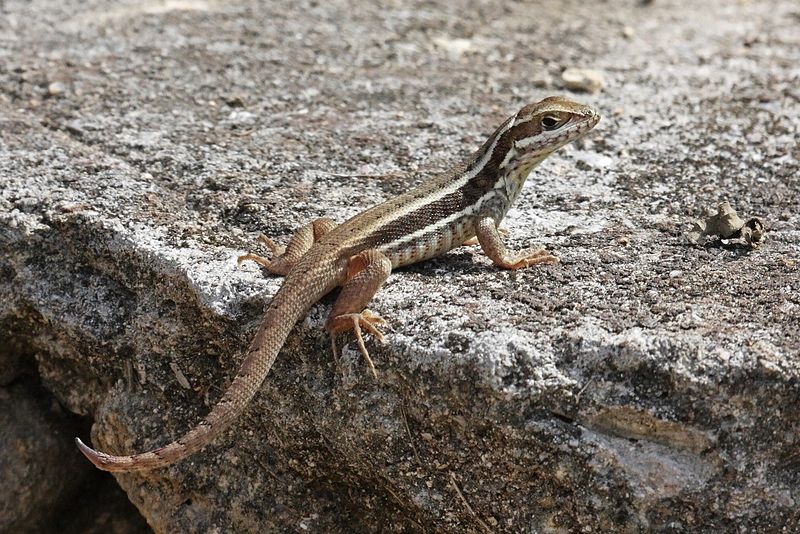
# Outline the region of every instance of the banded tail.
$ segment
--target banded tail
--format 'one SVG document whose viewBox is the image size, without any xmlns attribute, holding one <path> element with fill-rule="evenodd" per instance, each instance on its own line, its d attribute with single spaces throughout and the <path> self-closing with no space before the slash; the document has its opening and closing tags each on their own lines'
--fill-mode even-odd
<svg viewBox="0 0 800 534">
<path fill-rule="evenodd" d="M 225 430 L 243 412 L 262 384 L 274 362 L 284 342 L 296 323 L 308 310 L 315 303 L 331 289 L 330 284 L 324 282 L 325 275 L 313 289 L 301 284 L 293 283 L 290 275 L 270 303 L 244 360 L 231 384 L 208 415 L 182 437 L 162 447 L 144 453 L 117 456 L 95 450 L 89 447 L 76 437 L 76 444 L 83 454 L 98 468 L 106 471 L 119 472 L 149 470 L 165 467 L 182 459 L 201 449 Z"/>
</svg>

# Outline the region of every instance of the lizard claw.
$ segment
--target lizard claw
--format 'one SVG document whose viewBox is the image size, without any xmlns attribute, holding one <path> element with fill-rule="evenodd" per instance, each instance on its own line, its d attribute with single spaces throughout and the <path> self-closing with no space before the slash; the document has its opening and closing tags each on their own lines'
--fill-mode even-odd
<svg viewBox="0 0 800 534">
<path fill-rule="evenodd" d="M 373 336 L 378 341 L 382 343 L 385 342 L 385 337 L 378 327 L 383 327 L 387 325 L 386 321 L 378 315 L 368 309 L 364 309 L 361 313 L 352 313 L 339 315 L 333 318 L 328 329 L 332 339 L 332 347 L 334 354 L 334 358 L 338 356 L 335 338 L 336 333 L 353 330 L 360 350 L 368 364 L 373 375 L 376 379 L 378 378 L 375 366 L 366 348 L 362 333 L 362 328 Z"/>
<path fill-rule="evenodd" d="M 237 266 L 241 266 L 244 261 L 253 261 L 265 268 L 272 273 L 282 276 L 286 275 L 292 267 L 295 261 L 287 261 L 286 255 L 286 247 L 277 244 L 265 235 L 261 234 L 257 239 L 270 249 L 272 258 L 270 259 L 251 253 L 238 256 L 237 261 Z"/>
<path fill-rule="evenodd" d="M 237 257 L 237 266 L 241 266 L 244 261 L 253 261 L 262 266 L 268 268 L 272 265 L 274 258 L 280 257 L 285 251 L 285 247 L 277 244 L 272 240 L 263 234 L 259 234 L 258 240 L 269 248 L 272 254 L 273 260 L 251 253 L 244 254 Z"/>
<path fill-rule="evenodd" d="M 515 270 L 541 264 L 554 264 L 559 263 L 559 259 L 551 254 L 543 248 L 541 248 L 534 250 L 529 250 L 521 252 L 518 257 L 514 260 L 510 266 L 511 269 Z"/>
</svg>

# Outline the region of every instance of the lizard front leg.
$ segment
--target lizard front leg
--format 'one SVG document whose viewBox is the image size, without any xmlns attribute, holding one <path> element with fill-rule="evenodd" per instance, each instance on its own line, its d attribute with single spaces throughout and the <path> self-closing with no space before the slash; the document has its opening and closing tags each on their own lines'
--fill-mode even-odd
<svg viewBox="0 0 800 534">
<path fill-rule="evenodd" d="M 480 244 L 476 235 L 462 242 L 462 246 L 474 246 Z M 508 236 L 508 232 L 505 228 L 497 227 L 497 231 L 500 238 L 505 238 Z"/>
<path fill-rule="evenodd" d="M 495 221 L 492 217 L 485 217 L 478 222 L 477 229 L 477 239 L 483 250 L 495 265 L 507 269 L 518 269 L 540 264 L 553 264 L 558 263 L 559 259 L 553 256 L 543 248 L 514 252 L 509 252 L 503 242 Z"/>
<path fill-rule="evenodd" d="M 337 352 L 335 338 L 337 333 L 353 330 L 356 336 L 358 345 L 368 364 L 373 374 L 377 378 L 375 367 L 365 346 L 362 335 L 362 328 L 373 335 L 379 341 L 383 342 L 383 335 L 378 327 L 387 324 L 383 319 L 369 310 L 364 308 L 388 277 L 391 272 L 391 261 L 382 253 L 376 250 L 365 250 L 349 259 L 347 278 L 330 314 L 325 326 L 331 337 L 334 356 Z"/>
<path fill-rule="evenodd" d="M 238 264 L 248 260 L 254 261 L 276 275 L 285 276 L 297 262 L 311 247 L 314 243 L 336 226 L 335 222 L 328 218 L 319 218 L 297 230 L 293 235 L 286 247 L 281 246 L 262 234 L 258 239 L 272 251 L 272 260 L 250 253 L 239 256 L 237 260 Z"/>
</svg>

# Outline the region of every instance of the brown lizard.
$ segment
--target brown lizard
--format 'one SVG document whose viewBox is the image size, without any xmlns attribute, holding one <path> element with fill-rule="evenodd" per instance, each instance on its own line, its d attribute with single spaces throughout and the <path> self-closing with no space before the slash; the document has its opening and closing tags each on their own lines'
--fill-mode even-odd
<svg viewBox="0 0 800 534">
<path fill-rule="evenodd" d="M 514 252 L 507 251 L 497 227 L 519 194 L 530 171 L 556 149 L 584 135 L 596 125 L 600 117 L 594 109 L 559 97 L 551 97 L 526 106 L 503 122 L 472 156 L 452 169 L 432 178 L 421 186 L 369 209 L 338 225 L 329 219 L 318 219 L 298 230 L 284 249 L 264 238 L 273 253 L 272 261 L 250 254 L 239 258 L 257 261 L 271 272 L 286 277 L 284 282 L 269 304 L 237 375 L 210 413 L 182 437 L 162 447 L 139 454 L 116 456 L 94 450 L 76 438 L 77 446 L 96 467 L 109 471 L 131 471 L 161 468 L 182 459 L 202 448 L 229 426 L 244 410 L 262 384 L 286 339 L 295 325 L 317 301 L 337 287 L 343 287 L 324 326 L 332 337 L 341 332 L 354 330 L 360 349 L 375 372 L 362 338 L 362 328 L 381 341 L 383 320 L 365 308 L 393 269 L 432 258 L 475 238 L 494 264 L 506 269 L 517 269 L 544 263 L 554 263 L 558 260 L 543 249 Z"/>
</svg>

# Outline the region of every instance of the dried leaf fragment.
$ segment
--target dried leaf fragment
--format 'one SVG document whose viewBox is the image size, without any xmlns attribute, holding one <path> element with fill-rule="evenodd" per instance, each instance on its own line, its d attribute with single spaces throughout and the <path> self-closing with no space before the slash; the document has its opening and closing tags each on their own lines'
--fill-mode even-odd
<svg viewBox="0 0 800 534">
<path fill-rule="evenodd" d="M 735 211 L 727 201 L 718 205 L 716 213 L 708 209 L 706 213 L 706 218 L 696 221 L 688 235 L 689 241 L 694 244 L 703 244 L 707 238 L 717 237 L 724 240 L 741 238 L 752 247 L 757 247 L 763 240 L 765 231 L 763 223 L 759 218 L 753 217 L 745 221 Z"/>
</svg>

